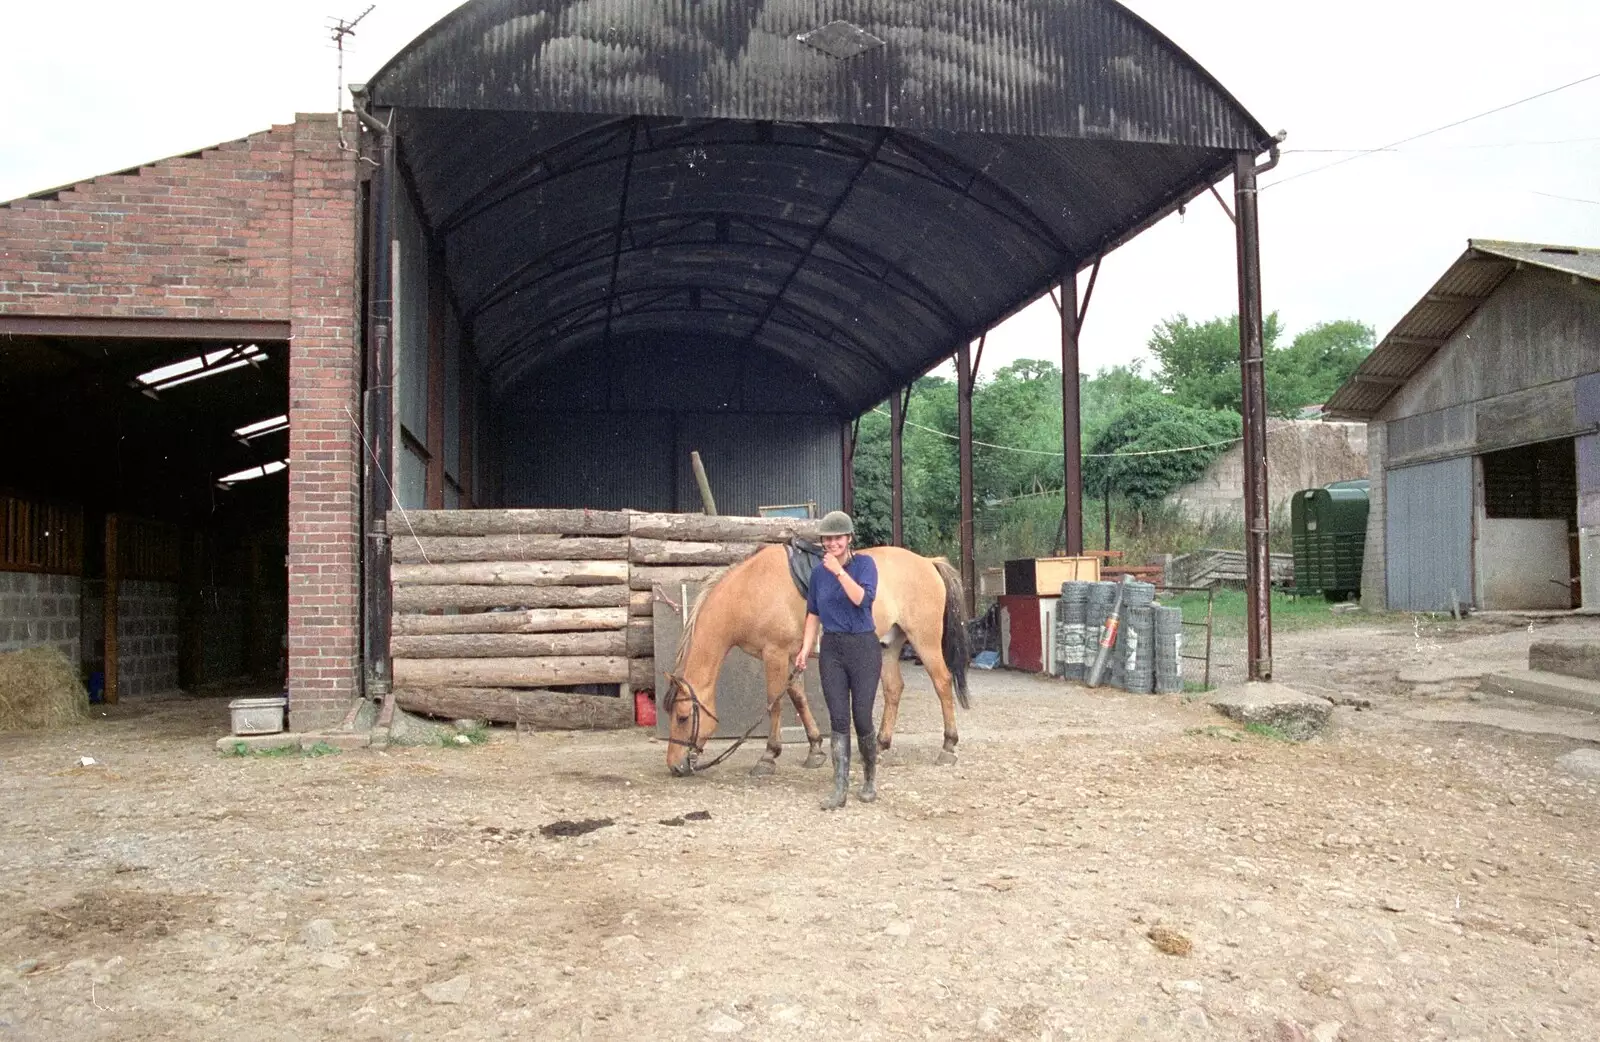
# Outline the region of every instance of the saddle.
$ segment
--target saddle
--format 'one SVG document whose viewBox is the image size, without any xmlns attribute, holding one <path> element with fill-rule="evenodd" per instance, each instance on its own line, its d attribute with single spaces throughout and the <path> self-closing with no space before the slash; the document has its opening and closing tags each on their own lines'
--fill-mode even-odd
<svg viewBox="0 0 1600 1042">
<path fill-rule="evenodd" d="M 786 546 L 789 569 L 791 577 L 802 598 L 808 597 L 810 580 L 815 568 L 820 564 L 823 554 L 822 547 L 818 544 L 795 536 Z"/>
</svg>

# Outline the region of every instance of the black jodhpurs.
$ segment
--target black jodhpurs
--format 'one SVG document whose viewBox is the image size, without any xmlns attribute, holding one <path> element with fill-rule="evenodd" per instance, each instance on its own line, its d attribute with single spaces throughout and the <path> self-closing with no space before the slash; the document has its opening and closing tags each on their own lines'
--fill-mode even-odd
<svg viewBox="0 0 1600 1042">
<path fill-rule="evenodd" d="M 882 650 L 875 633 L 825 633 L 821 639 L 820 679 L 829 712 L 831 729 L 835 735 L 848 735 L 853 717 L 857 736 L 864 741 L 874 737 L 873 712 L 882 666 Z"/>
</svg>

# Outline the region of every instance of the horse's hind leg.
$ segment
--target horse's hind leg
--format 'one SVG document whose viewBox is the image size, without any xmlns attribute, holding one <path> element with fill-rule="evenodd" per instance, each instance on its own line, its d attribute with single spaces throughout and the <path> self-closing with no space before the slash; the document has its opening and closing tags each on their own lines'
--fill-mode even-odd
<svg viewBox="0 0 1600 1042">
<path fill-rule="evenodd" d="M 776 762 L 782 751 L 781 715 L 784 689 L 788 686 L 788 673 L 789 663 L 780 649 L 769 649 L 763 656 L 766 678 L 765 688 L 769 707 L 769 734 L 763 755 L 750 772 L 752 776 L 767 776 L 775 773 Z M 813 720 L 811 729 L 816 728 Z"/>
<path fill-rule="evenodd" d="M 896 626 L 888 643 L 884 646 L 881 679 L 883 699 L 883 712 L 877 737 L 880 750 L 888 750 L 891 746 L 904 687 L 900 656 L 905 640 L 905 633 Z"/>
</svg>

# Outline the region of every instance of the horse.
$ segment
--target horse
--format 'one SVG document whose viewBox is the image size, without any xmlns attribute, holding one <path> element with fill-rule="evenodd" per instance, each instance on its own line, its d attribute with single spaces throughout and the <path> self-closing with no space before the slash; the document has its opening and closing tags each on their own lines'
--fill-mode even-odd
<svg viewBox="0 0 1600 1042">
<path fill-rule="evenodd" d="M 690 776 L 716 727 L 716 684 L 726 654 L 736 646 L 764 664 L 770 726 L 765 752 L 751 772 L 755 776 L 772 775 L 782 751 L 781 730 L 782 696 L 786 691 L 806 731 L 810 749 L 804 767 L 817 768 L 825 762 L 821 735 L 793 664 L 803 638 L 806 604 L 791 576 L 786 547 L 772 543 L 707 583 L 688 617 L 673 671 L 667 674 L 668 694 L 663 703 L 669 714 L 668 771 L 675 776 Z M 967 680 L 969 649 L 961 578 L 945 558 L 925 558 L 903 548 L 881 547 L 858 551 L 875 560 L 879 579 L 873 607 L 874 625 L 885 655 L 881 677 L 884 708 L 877 739 L 881 750 L 890 749 L 904 686 L 899 653 L 909 639 L 937 690 L 943 716 L 944 740 L 937 764 L 955 764 L 958 739 L 952 694 L 964 709 L 970 707 Z"/>
</svg>

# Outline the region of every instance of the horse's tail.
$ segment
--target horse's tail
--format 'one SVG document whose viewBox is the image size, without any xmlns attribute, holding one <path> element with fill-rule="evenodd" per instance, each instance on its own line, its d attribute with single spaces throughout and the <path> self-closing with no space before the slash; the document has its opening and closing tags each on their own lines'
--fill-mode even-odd
<svg viewBox="0 0 1600 1042">
<path fill-rule="evenodd" d="M 933 562 L 945 586 L 946 596 L 941 649 L 945 663 L 951 673 L 957 699 L 963 709 L 970 709 L 967 674 L 970 655 L 970 645 L 961 578 L 955 568 L 944 558 L 937 558 Z"/>
</svg>

